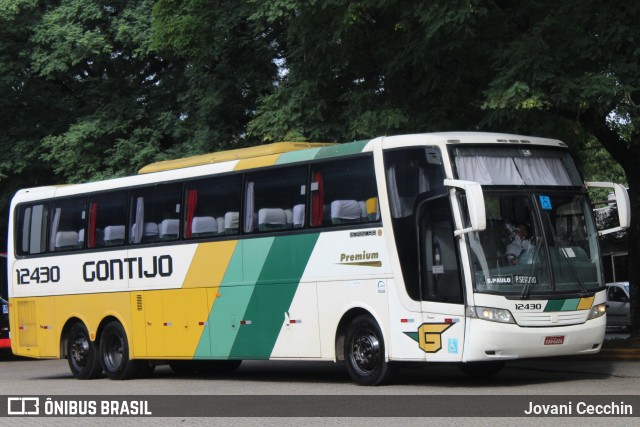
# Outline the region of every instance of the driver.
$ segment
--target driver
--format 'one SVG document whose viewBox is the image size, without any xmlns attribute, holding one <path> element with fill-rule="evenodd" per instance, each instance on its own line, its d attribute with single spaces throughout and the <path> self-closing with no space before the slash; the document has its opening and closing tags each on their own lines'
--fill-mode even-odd
<svg viewBox="0 0 640 427">
<path fill-rule="evenodd" d="M 517 265 L 519 256 L 531 248 L 531 243 L 529 239 L 529 235 L 527 227 L 525 224 L 519 224 L 515 230 L 514 238 L 512 242 L 508 245 L 505 252 L 507 257 L 508 262 L 512 265 Z"/>
</svg>

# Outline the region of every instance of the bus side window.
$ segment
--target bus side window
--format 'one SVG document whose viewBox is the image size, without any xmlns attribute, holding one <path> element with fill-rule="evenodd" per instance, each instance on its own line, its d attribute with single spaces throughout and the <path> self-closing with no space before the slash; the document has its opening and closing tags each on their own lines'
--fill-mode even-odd
<svg viewBox="0 0 640 427">
<path fill-rule="evenodd" d="M 216 177 L 193 181 L 187 183 L 185 197 L 186 205 L 184 222 L 185 229 L 184 234 L 186 239 L 213 237 L 236 234 L 239 230 L 237 224 L 237 217 L 240 210 L 241 198 L 241 187 L 242 179 L 241 175 L 223 177 Z M 227 226 L 225 226 L 225 216 L 227 220 Z M 236 220 L 234 225 L 234 217 Z"/>
<path fill-rule="evenodd" d="M 98 194 L 90 197 L 88 225 L 86 236 L 87 244 L 87 248 L 94 248 L 98 247 L 123 245 L 125 242 L 125 225 L 127 222 L 127 191 L 121 191 L 119 192 L 114 192 Z"/>
<path fill-rule="evenodd" d="M 46 252 L 46 236 L 48 217 L 48 206 L 44 204 L 21 206 L 19 209 L 16 236 L 19 236 L 16 240 L 16 252 L 20 255 L 38 254 Z"/>
<path fill-rule="evenodd" d="M 310 223 L 314 227 L 375 222 L 380 221 L 380 217 L 376 184 L 373 161 L 371 156 L 352 159 L 332 161 L 315 165 L 312 172 L 311 191 L 311 206 Z"/>
<path fill-rule="evenodd" d="M 143 188 L 132 193 L 130 234 L 129 242 L 134 244 L 176 240 L 180 237 L 180 228 L 182 184 L 159 184 L 151 187 Z"/>
<path fill-rule="evenodd" d="M 84 244 L 86 213 L 86 197 L 65 199 L 52 203 L 52 213 L 49 238 L 49 251 L 65 251 L 83 248 Z"/>
<path fill-rule="evenodd" d="M 293 209 L 299 210 L 296 206 L 304 205 L 307 191 L 306 187 L 308 167 L 291 167 L 252 174 L 248 175 L 245 190 L 245 200 L 243 224 L 243 229 L 245 233 L 285 230 L 294 228 L 293 219 Z"/>
</svg>

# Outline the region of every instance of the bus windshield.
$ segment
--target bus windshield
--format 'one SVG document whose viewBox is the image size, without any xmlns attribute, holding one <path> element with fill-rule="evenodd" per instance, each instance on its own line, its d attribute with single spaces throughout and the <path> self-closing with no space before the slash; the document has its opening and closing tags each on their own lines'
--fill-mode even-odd
<svg viewBox="0 0 640 427">
<path fill-rule="evenodd" d="M 512 191 L 505 190 L 492 192 L 488 189 L 485 193 L 485 202 L 487 217 L 487 227 L 485 231 L 471 233 L 469 237 L 476 291 L 513 295 L 525 298 L 536 295 L 565 294 L 586 294 L 600 287 L 600 266 L 597 247 L 597 235 L 586 196 L 579 194 Z"/>
</svg>

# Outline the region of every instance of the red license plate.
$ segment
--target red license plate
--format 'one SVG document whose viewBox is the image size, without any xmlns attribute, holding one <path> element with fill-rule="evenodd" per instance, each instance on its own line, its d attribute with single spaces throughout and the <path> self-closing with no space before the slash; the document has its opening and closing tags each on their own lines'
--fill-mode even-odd
<svg viewBox="0 0 640 427">
<path fill-rule="evenodd" d="M 544 345 L 559 345 L 564 343 L 564 336 L 547 336 L 544 341 Z"/>
</svg>

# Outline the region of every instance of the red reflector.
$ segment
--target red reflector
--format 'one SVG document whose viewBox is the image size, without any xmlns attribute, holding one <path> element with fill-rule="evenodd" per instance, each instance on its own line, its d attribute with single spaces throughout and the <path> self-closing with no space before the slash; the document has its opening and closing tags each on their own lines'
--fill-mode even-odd
<svg viewBox="0 0 640 427">
<path fill-rule="evenodd" d="M 453 323 L 453 319 L 449 318 L 445 318 L 444 321 L 446 323 Z"/>
<path fill-rule="evenodd" d="M 558 345 L 563 344 L 565 336 L 547 336 L 544 341 L 544 345 Z"/>
<path fill-rule="evenodd" d="M 400 319 L 401 323 L 408 323 L 408 319 L 401 319 L 401 321 Z"/>
</svg>

